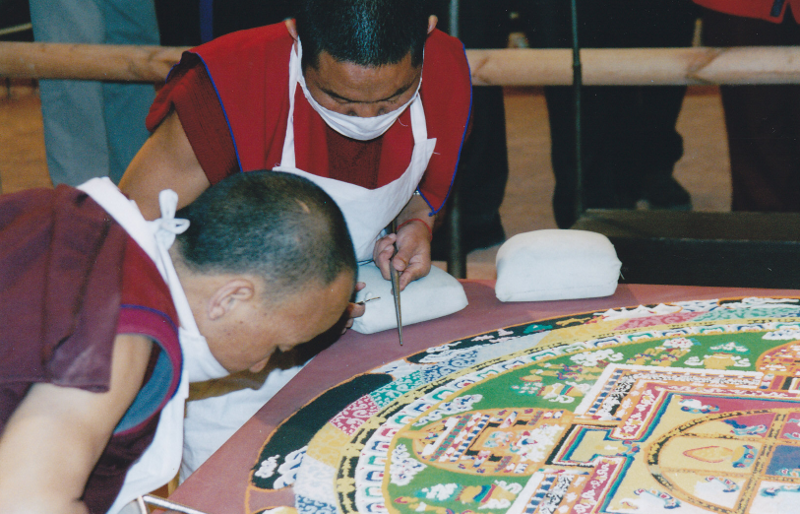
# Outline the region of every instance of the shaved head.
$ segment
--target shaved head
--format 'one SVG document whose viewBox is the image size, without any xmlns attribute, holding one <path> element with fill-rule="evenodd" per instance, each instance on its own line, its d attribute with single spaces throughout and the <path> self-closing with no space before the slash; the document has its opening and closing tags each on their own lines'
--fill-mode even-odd
<svg viewBox="0 0 800 514">
<path fill-rule="evenodd" d="M 356 261 L 352 243 L 343 215 L 333 200 L 317 186 L 304 178 L 286 173 L 267 171 L 238 173 L 208 189 L 193 203 L 179 211 L 175 216 L 190 220 L 190 228 L 178 237 L 177 250 L 183 262 L 192 272 L 206 274 L 249 274 L 262 277 L 271 295 L 268 301 L 277 300 L 312 287 L 326 286 L 334 282 L 344 271 L 356 276 Z"/>
</svg>

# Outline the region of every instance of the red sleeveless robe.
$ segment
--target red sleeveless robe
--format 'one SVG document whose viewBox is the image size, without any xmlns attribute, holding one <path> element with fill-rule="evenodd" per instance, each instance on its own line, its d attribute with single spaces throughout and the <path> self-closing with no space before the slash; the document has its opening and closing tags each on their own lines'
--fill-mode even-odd
<svg viewBox="0 0 800 514">
<path fill-rule="evenodd" d="M 694 0 L 697 4 L 715 11 L 736 16 L 759 19 L 781 24 L 783 20 L 786 12 L 787 6 L 791 6 L 791 10 L 796 22 L 800 23 L 800 0 Z"/>
<path fill-rule="evenodd" d="M 147 127 L 153 131 L 172 109 L 176 110 L 199 161 L 212 185 L 234 172 L 273 168 L 280 163 L 289 107 L 288 64 L 293 41 L 284 23 L 229 34 L 187 52 L 173 70 L 153 105 L 147 119 Z M 441 208 L 449 193 L 468 123 L 471 104 L 470 74 L 462 42 L 435 29 L 426 42 L 420 95 L 424 107 L 429 138 L 437 138 L 435 150 L 419 188 L 434 212 Z M 328 127 L 307 102 L 301 91 L 297 87 L 295 114 L 295 143 L 298 167 L 310 173 L 340 180 L 373 189 L 391 182 L 400 176 L 409 164 L 413 143 L 408 110 L 382 137 L 367 142 L 355 141 L 340 135 Z"/>
</svg>

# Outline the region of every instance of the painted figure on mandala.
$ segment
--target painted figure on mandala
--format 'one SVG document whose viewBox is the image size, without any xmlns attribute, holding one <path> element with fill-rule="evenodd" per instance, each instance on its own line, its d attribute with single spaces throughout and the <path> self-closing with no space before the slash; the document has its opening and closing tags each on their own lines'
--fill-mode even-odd
<svg viewBox="0 0 800 514">
<path fill-rule="evenodd" d="M 424 462 L 438 467 L 471 474 L 508 475 L 527 475 L 536 470 L 555 445 L 571 418 L 570 412 L 558 410 L 527 409 L 520 411 L 513 409 L 502 409 L 475 412 L 451 417 L 431 424 L 417 432 L 405 432 L 398 437 L 412 437 L 414 454 Z"/>
</svg>

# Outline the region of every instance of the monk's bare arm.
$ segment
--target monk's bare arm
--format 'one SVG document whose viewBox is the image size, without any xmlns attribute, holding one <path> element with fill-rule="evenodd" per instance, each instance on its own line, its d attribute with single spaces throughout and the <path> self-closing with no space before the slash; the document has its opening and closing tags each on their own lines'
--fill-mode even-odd
<svg viewBox="0 0 800 514">
<path fill-rule="evenodd" d="M 87 513 L 86 507 L 80 500 L 88 478 L 120 419 L 131 404 L 141 386 L 149 360 L 152 342 L 141 335 L 118 335 L 115 340 L 112 364 L 110 390 L 104 393 L 96 393 L 44 383 L 33 385 L 7 422 L 0 438 L 0 512 L 6 514 Z"/>
<path fill-rule="evenodd" d="M 151 220 L 159 217 L 158 195 L 162 189 L 171 189 L 178 193 L 178 208 L 184 207 L 194 201 L 210 184 L 188 140 L 177 114 L 174 110 L 169 114 L 145 143 L 130 164 L 120 182 L 120 189 L 136 202 L 145 218 Z"/>
</svg>

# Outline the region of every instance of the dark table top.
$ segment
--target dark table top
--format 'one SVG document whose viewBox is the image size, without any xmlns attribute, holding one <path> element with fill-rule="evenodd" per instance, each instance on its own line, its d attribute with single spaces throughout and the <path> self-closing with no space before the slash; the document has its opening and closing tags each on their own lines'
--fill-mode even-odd
<svg viewBox="0 0 800 514">
<path fill-rule="evenodd" d="M 404 346 L 399 346 L 396 330 L 364 335 L 349 331 L 338 341 L 318 355 L 171 495 L 170 499 L 211 514 L 254 512 L 256 508 L 293 504 L 293 495 L 290 489 L 268 493 L 255 492 L 247 487 L 250 472 L 266 439 L 280 423 L 323 392 L 355 376 L 387 363 L 432 347 L 499 328 L 559 316 L 633 306 L 677 301 L 754 296 L 800 296 L 800 290 L 756 289 L 628 284 L 620 284 L 613 296 L 595 299 L 504 303 L 495 298 L 493 281 L 462 281 L 470 304 L 459 312 L 443 318 L 403 327 Z"/>
</svg>

